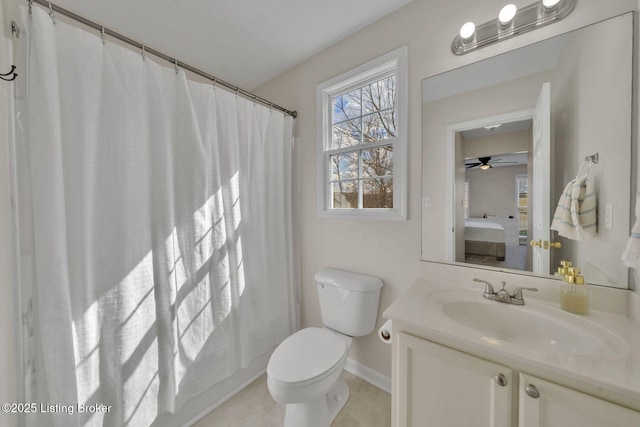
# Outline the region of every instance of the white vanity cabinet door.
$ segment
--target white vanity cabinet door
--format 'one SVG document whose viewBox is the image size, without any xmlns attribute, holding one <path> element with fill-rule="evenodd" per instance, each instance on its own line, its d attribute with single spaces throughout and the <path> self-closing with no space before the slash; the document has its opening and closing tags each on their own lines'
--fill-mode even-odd
<svg viewBox="0 0 640 427">
<path fill-rule="evenodd" d="M 519 384 L 519 427 L 564 427 L 569 426 L 592 427 L 635 427 L 640 426 L 640 413 L 615 404 L 563 386 L 558 385 L 536 377 L 521 373 Z M 535 390 L 529 389 L 529 394 L 525 388 L 530 385 L 534 386 Z M 537 390 L 539 397 L 531 397 L 530 393 L 535 396 Z"/>
<path fill-rule="evenodd" d="M 506 367 L 400 332 L 394 343 L 394 364 L 393 423 L 394 427 L 458 427 L 463 426 L 486 427 L 509 427 L 511 415 L 512 371 Z"/>
</svg>

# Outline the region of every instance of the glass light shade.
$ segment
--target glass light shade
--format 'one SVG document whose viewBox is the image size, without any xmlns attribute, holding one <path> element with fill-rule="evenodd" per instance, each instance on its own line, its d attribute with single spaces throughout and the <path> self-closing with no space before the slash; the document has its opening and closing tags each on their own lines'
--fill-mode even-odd
<svg viewBox="0 0 640 427">
<path fill-rule="evenodd" d="M 504 25 L 510 23 L 513 19 L 516 14 L 517 10 L 517 7 L 513 4 L 508 4 L 502 8 L 499 13 L 498 18 L 501 24 Z"/>
<path fill-rule="evenodd" d="M 542 0 L 543 6 L 546 8 L 552 8 L 556 6 L 560 1 L 561 0 Z"/>
<path fill-rule="evenodd" d="M 479 167 L 482 170 L 487 170 L 491 168 L 492 167 L 488 164 L 484 164 Z"/>
<path fill-rule="evenodd" d="M 475 32 L 475 24 L 472 22 L 467 22 L 461 27 L 460 32 L 460 37 L 464 40 L 468 40 L 472 37 Z"/>
</svg>

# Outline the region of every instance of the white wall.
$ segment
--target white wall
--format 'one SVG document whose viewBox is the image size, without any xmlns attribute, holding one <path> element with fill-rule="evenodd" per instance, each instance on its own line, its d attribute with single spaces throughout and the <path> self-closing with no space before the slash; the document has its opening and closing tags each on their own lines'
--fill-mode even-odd
<svg viewBox="0 0 640 427">
<path fill-rule="evenodd" d="M 470 19 L 479 23 L 494 19 L 505 0 L 487 0 L 472 2 L 465 0 L 434 1 L 430 0 L 415 1 L 321 52 L 256 89 L 258 94 L 299 112 L 295 133 L 301 137 L 301 230 L 302 236 L 303 326 L 321 325 L 317 298 L 311 285 L 314 273 L 322 267 L 331 266 L 377 275 L 384 279 L 380 313 L 412 283 L 418 275 L 417 267 L 421 254 L 421 121 L 421 83 L 422 79 L 460 66 L 604 19 L 638 7 L 638 0 L 620 0 L 604 2 L 597 0 L 580 0 L 572 14 L 563 21 L 461 57 L 451 55 L 450 46 L 462 23 Z M 316 209 L 316 85 L 406 43 L 409 49 L 409 199 L 408 221 L 366 221 L 317 218 Z M 391 349 L 372 336 L 355 339 L 351 354 L 352 359 L 390 376 Z M 444 200 L 433 199 L 433 211 L 444 211 Z M 439 234 L 441 229 L 426 224 L 425 233 L 429 236 Z M 530 0 L 514 0 L 518 8 L 530 4 Z"/>
<path fill-rule="evenodd" d="M 470 217 L 481 217 L 485 214 L 505 218 L 512 216 L 516 218 L 516 193 L 515 177 L 520 174 L 527 175 L 527 165 L 524 165 L 496 167 L 490 169 L 486 171 L 476 168 L 467 170 L 467 176 L 469 180 L 469 207 Z"/>
<path fill-rule="evenodd" d="M 12 238 L 9 175 L 9 117 L 8 104 L 11 96 L 13 84 L 0 81 L 0 379 L 0 403 L 16 402 L 16 383 L 14 357 L 14 310 L 14 297 L 12 285 L 13 276 L 12 259 Z M 10 69 L 9 47 L 11 34 L 10 27 L 5 20 L 4 5 L 0 3 L 0 73 L 5 73 Z M 15 425 L 15 418 L 0 411 L 0 425 L 11 426 Z"/>
</svg>

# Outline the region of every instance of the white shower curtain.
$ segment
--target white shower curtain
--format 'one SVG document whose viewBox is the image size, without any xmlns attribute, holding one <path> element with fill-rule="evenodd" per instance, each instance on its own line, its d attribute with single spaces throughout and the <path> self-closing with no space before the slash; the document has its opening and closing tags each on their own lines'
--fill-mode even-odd
<svg viewBox="0 0 640 427">
<path fill-rule="evenodd" d="M 104 41 L 96 34 L 52 19 L 36 6 L 31 16 L 23 7 L 23 24 L 28 38 L 27 109 L 23 117 L 32 207 L 34 293 L 37 311 L 36 345 L 39 349 L 38 401 L 71 406 L 75 413 L 41 413 L 39 425 L 76 426 L 147 426 L 162 412 L 175 412 L 184 402 L 250 364 L 257 357 L 269 351 L 292 332 L 294 326 L 290 195 L 292 118 L 208 84 L 189 81 L 183 72 L 161 65 L 135 51 Z M 78 413 L 78 404 L 112 406 L 107 413 Z"/>
</svg>

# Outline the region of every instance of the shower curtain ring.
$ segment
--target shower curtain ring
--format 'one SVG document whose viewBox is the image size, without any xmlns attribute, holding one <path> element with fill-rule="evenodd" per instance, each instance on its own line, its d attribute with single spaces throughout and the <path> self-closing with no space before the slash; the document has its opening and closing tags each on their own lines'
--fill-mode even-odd
<svg viewBox="0 0 640 427">
<path fill-rule="evenodd" d="M 236 87 L 235 93 L 235 97 L 237 98 L 239 93 L 239 87 Z"/>
<path fill-rule="evenodd" d="M 53 24 L 56 24 L 56 20 L 54 11 L 51 2 L 48 2 L 49 12 L 49 16 L 51 17 Z"/>
<path fill-rule="evenodd" d="M 28 0 L 28 11 L 31 16 L 32 12 L 33 0 Z"/>
<path fill-rule="evenodd" d="M 176 74 L 178 74 L 179 70 L 178 65 L 178 60 L 176 59 L 174 59 L 174 63 L 175 69 Z"/>
<path fill-rule="evenodd" d="M 145 47 L 143 44 L 141 47 L 141 54 L 143 61 L 146 60 L 146 52 Z"/>
<path fill-rule="evenodd" d="M 103 27 L 102 25 L 100 33 L 103 45 L 104 44 L 106 43 L 106 37 L 104 25 Z"/>
<path fill-rule="evenodd" d="M 212 85 L 215 90 L 216 87 L 217 77 L 214 76 L 213 80 L 212 81 Z"/>
</svg>

